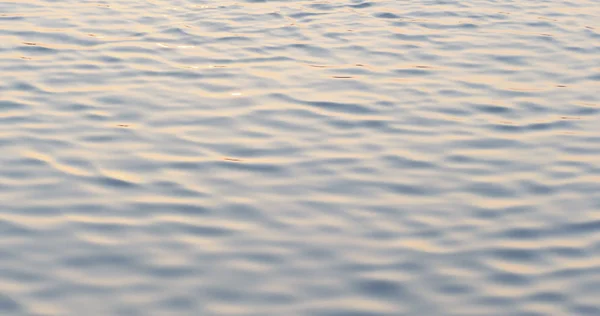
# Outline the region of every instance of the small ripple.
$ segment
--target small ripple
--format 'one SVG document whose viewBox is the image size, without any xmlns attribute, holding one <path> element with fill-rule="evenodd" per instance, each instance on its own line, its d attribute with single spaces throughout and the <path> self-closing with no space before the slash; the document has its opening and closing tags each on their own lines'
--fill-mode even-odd
<svg viewBox="0 0 600 316">
<path fill-rule="evenodd" d="M 286 95 L 280 94 L 276 94 L 271 97 L 293 103 L 308 105 L 315 108 L 333 112 L 341 112 L 357 114 L 369 114 L 374 113 L 374 111 L 364 106 L 357 104 L 343 103 L 339 102 L 319 101 L 307 101 L 294 98 Z"/>
</svg>

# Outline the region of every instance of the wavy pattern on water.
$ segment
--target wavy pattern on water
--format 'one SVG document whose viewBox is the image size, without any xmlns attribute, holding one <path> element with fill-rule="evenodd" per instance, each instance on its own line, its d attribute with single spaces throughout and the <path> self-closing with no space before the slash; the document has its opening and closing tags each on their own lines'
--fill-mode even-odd
<svg viewBox="0 0 600 316">
<path fill-rule="evenodd" d="M 474 315 L 600 315 L 597 301 L 600 275 L 600 94 L 600 8 L 596 1 L 558 2 L 524 1 L 270 1 L 152 0 L 56 1 L 39 0 L 0 2 L 0 200 L 0 314 L 5 315 Z"/>
</svg>

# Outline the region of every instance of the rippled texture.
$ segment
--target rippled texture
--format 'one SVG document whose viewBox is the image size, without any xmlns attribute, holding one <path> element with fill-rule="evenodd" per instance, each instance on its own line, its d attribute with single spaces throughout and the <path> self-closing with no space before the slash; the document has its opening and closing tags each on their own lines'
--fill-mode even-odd
<svg viewBox="0 0 600 316">
<path fill-rule="evenodd" d="M 435 315 L 600 315 L 600 6 L 596 0 L 566 1 L 320 1 L 298 0 L 262 1 L 122 0 L 0 1 L 0 311 L 2 315 L 291 315 L 330 316 Z"/>
</svg>

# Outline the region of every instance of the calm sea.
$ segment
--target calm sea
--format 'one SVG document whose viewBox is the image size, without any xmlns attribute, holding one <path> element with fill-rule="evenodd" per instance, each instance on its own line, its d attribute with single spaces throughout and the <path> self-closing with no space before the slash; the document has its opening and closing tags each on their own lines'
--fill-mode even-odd
<svg viewBox="0 0 600 316">
<path fill-rule="evenodd" d="M 600 315 L 600 2 L 596 0 L 550 1 L 436 0 L 246 0 L 238 1 L 194 0 L 0 0 L 0 315 L 51 316 L 152 316 L 157 315 L 234 316 L 483 316 Z"/>
</svg>

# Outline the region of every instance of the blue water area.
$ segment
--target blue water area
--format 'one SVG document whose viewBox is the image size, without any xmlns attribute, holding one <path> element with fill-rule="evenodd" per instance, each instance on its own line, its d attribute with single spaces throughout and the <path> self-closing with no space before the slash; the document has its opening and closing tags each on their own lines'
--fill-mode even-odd
<svg viewBox="0 0 600 316">
<path fill-rule="evenodd" d="M 597 0 L 560 1 L 324 0 L 138 0 L 12 0 L 0 2 L 0 315 L 54 316 L 69 315 L 345 316 L 454 315 L 600 315 L 600 5 Z"/>
</svg>

